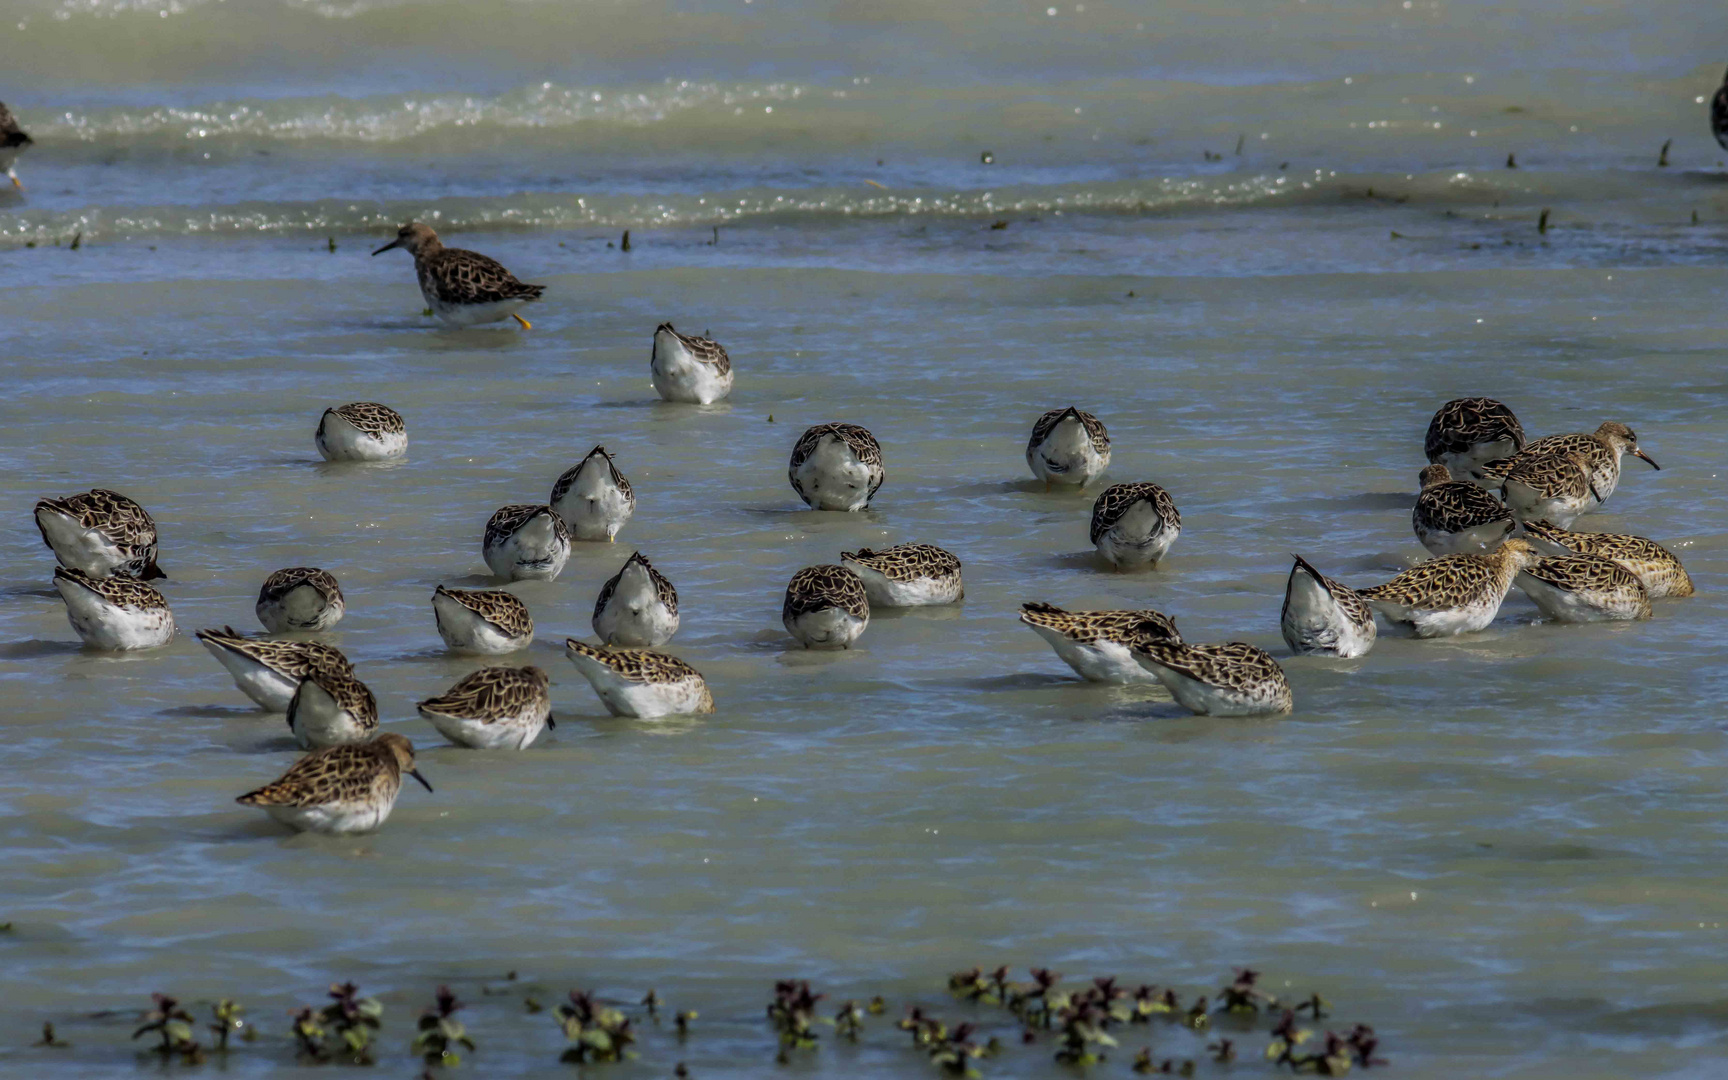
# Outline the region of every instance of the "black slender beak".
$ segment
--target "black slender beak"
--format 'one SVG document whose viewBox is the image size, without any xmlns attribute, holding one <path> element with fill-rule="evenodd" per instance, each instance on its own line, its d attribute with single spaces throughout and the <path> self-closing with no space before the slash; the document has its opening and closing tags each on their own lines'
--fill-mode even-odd
<svg viewBox="0 0 1728 1080">
<path fill-rule="evenodd" d="M 555 719 L 549 715 L 547 719 L 547 728 L 555 730 L 556 726 Z"/>
<path fill-rule="evenodd" d="M 374 256 L 401 246 L 404 241 L 399 238 L 377 249 L 371 253 Z"/>
<path fill-rule="evenodd" d="M 409 774 L 426 788 L 429 793 L 433 791 L 432 786 L 417 769 L 410 770 Z"/>
<path fill-rule="evenodd" d="M 1640 449 L 1635 447 L 1631 449 L 1631 453 L 1644 461 L 1654 469 L 1660 471 L 1660 466 L 1647 454 Z"/>
<path fill-rule="evenodd" d="M 140 579 L 145 581 L 159 579 L 164 579 L 168 576 L 153 559 L 140 575 Z"/>
</svg>

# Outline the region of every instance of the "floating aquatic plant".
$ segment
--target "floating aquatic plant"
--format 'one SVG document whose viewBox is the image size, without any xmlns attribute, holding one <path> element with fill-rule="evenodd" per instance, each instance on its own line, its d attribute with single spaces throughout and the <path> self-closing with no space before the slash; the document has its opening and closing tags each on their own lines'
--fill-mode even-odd
<svg viewBox="0 0 1728 1080">
<path fill-rule="evenodd" d="M 356 984 L 332 984 L 327 995 L 332 1000 L 313 1016 L 311 1024 L 304 1025 L 305 1012 L 296 1017 L 295 1034 L 303 1049 L 313 1027 L 318 1029 L 320 1054 L 313 1055 L 317 1060 L 338 1059 L 361 1065 L 375 1064 L 370 1050 L 373 1035 L 381 1026 L 382 1005 L 375 998 L 361 997 Z M 300 1029 L 304 1026 L 308 1029 L 304 1036 Z"/>
<path fill-rule="evenodd" d="M 148 1034 L 158 1035 L 161 1041 L 153 1050 L 164 1059 L 178 1055 L 188 1064 L 200 1063 L 203 1059 L 202 1049 L 192 1037 L 194 1018 L 181 1006 L 176 998 L 159 993 L 152 993 L 153 1008 L 144 1015 L 144 1022 L 131 1036 L 135 1040 Z"/>
<path fill-rule="evenodd" d="M 423 1012 L 418 1022 L 418 1032 L 412 1044 L 413 1051 L 421 1055 L 428 1064 L 457 1065 L 462 1059 L 454 1048 L 461 1046 L 472 1052 L 476 1045 L 466 1033 L 464 1024 L 454 1018 L 454 1013 L 463 1007 L 446 985 L 436 989 L 434 1005 Z"/>
<path fill-rule="evenodd" d="M 1246 1016 L 1258 1016 L 1263 1003 L 1268 1007 L 1276 1006 L 1276 998 L 1258 989 L 1256 983 L 1260 973 L 1250 968 L 1237 969 L 1234 981 L 1219 991 L 1218 996 L 1225 1012 Z"/>
<path fill-rule="evenodd" d="M 698 1013 L 693 1010 L 681 1010 L 674 1015 L 674 1022 L 677 1035 L 681 1041 L 688 1037 L 689 1030 L 689 1023 L 698 1017 Z"/>
<path fill-rule="evenodd" d="M 856 1043 L 863 1032 L 864 1009 L 854 1000 L 848 999 L 835 1014 L 834 1021 L 837 1036 Z"/>
<path fill-rule="evenodd" d="M 70 1043 L 57 1038 L 53 1024 L 49 1022 L 44 1022 L 42 1030 L 42 1039 L 31 1046 L 42 1048 L 69 1048 Z"/>
<path fill-rule="evenodd" d="M 566 1036 L 572 1044 L 560 1058 L 566 1063 L 613 1062 L 634 1058 L 636 1054 L 631 1048 L 636 1041 L 629 1018 L 620 1010 L 601 1004 L 592 992 L 573 991 L 568 994 L 569 1001 L 554 1010 L 555 1016 Z"/>
<path fill-rule="evenodd" d="M 242 1037 L 249 1040 L 254 1036 L 252 1030 L 241 1017 L 244 1011 L 243 1007 L 237 1002 L 231 999 L 223 999 L 212 1006 L 213 1021 L 207 1026 L 214 1036 L 214 1049 L 218 1052 L 226 1053 L 230 1036 L 237 1031 L 242 1033 Z"/>
<path fill-rule="evenodd" d="M 778 1036 L 779 1049 L 777 1060 L 783 1062 L 788 1060 L 787 1051 L 793 1049 L 815 1049 L 818 1044 L 818 1035 L 814 1026 L 818 1021 L 815 1012 L 816 1002 L 826 995 L 812 993 L 807 980 L 782 980 L 775 983 L 775 998 L 767 1007 L 766 1013 Z"/>
</svg>

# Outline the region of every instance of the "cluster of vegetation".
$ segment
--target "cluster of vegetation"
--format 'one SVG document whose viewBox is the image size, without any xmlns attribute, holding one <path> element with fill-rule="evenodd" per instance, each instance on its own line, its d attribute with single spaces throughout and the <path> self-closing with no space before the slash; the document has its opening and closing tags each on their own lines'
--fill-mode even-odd
<svg viewBox="0 0 1728 1080">
<path fill-rule="evenodd" d="M 1329 1078 L 1385 1064 L 1374 1029 L 1359 1023 L 1342 1031 L 1318 1030 L 1329 1006 L 1318 994 L 1287 1004 L 1260 987 L 1258 971 L 1242 969 L 1212 996 L 1197 995 L 1186 1004 L 1172 987 L 1120 985 L 1115 977 L 1097 977 L 1072 986 L 1048 968 L 1035 968 L 1021 981 L 1003 967 L 987 972 L 979 967 L 949 975 L 947 989 L 969 1014 L 954 1023 L 914 1004 L 893 1025 L 941 1076 L 981 1078 L 991 1059 L 1037 1047 L 1057 1064 L 1076 1070 L 1106 1063 L 1125 1041 L 1151 1043 L 1155 1026 L 1186 1031 L 1195 1051 L 1188 1057 L 1159 1057 L 1145 1044 L 1129 1062 L 1136 1074 L 1194 1076 L 1209 1063 L 1240 1066 L 1238 1047 L 1260 1029 L 1268 1037 L 1262 1058 L 1274 1069 Z M 323 1003 L 292 1012 L 287 1038 L 301 1063 L 373 1066 L 385 1007 L 350 983 L 331 985 Z M 573 990 L 549 1012 L 568 1043 L 559 1060 L 579 1067 L 634 1060 L 644 1026 L 660 1027 L 664 1003 L 653 989 L 635 1004 L 643 1012 L 633 1017 L 623 1003 L 603 999 L 592 991 Z M 888 1011 L 884 998 L 847 999 L 830 1013 L 807 979 L 777 981 L 764 1015 L 775 1037 L 775 1060 L 783 1065 L 819 1050 L 825 1038 L 859 1044 L 872 1020 Z M 210 1006 L 208 1043 L 200 1042 L 198 1018 L 175 997 L 155 993 L 149 1010 L 140 1010 L 133 1040 L 149 1038 L 148 1056 L 190 1067 L 228 1054 L 232 1037 L 251 1043 L 260 1035 L 237 1002 L 225 999 Z M 425 1064 L 424 1079 L 436 1068 L 456 1068 L 477 1045 L 456 1014 L 466 1006 L 442 984 L 417 1019 L 409 1050 Z M 688 1039 L 696 1012 L 684 1010 L 671 1015 L 678 1043 Z M 37 1048 L 64 1049 L 69 1045 L 46 1023 Z M 547 1011 L 531 994 L 521 1000 L 529 1014 Z M 509 990 L 481 989 L 485 996 L 518 992 L 512 971 Z M 679 1061 L 672 1075 L 687 1078 L 690 1071 Z"/>
</svg>

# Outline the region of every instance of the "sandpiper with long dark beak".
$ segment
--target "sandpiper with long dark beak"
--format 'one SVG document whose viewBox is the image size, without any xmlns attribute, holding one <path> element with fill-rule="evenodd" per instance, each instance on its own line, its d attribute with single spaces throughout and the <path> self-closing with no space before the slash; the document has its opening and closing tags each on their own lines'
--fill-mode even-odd
<svg viewBox="0 0 1728 1080">
<path fill-rule="evenodd" d="M 307 754 L 276 781 L 239 797 L 236 802 L 265 810 L 273 819 L 298 831 L 334 834 L 365 832 L 380 827 L 390 814 L 406 773 L 431 792 L 433 787 L 416 769 L 412 742 L 397 733 L 384 733 L 367 742 L 333 746 Z"/>
<path fill-rule="evenodd" d="M 520 307 L 541 297 L 545 286 L 523 283 L 497 261 L 472 251 L 445 247 L 432 228 L 416 221 L 401 226 L 396 239 L 372 252 L 374 256 L 399 247 L 407 249 L 413 257 L 420 287 L 427 305 L 440 320 L 452 326 L 470 326 L 513 318 L 526 330 L 532 325 L 517 312 Z"/>
<path fill-rule="evenodd" d="M 1484 465 L 1478 471 L 1490 484 L 1501 481 L 1524 462 L 1549 454 L 1577 454 L 1584 459 L 1590 475 L 1591 498 L 1585 507 L 1586 512 L 1600 507 L 1614 493 L 1621 475 L 1622 456 L 1631 453 L 1659 471 L 1661 466 L 1638 446 L 1638 436 L 1624 423 L 1609 421 L 1603 423 L 1592 433 L 1579 433 L 1548 436 L 1532 441 L 1513 457 Z"/>
</svg>

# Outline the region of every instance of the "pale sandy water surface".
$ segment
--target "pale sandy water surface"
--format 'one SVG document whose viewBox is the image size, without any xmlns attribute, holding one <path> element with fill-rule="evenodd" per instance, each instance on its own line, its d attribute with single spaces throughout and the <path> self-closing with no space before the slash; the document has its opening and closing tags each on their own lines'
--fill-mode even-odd
<svg viewBox="0 0 1728 1080">
<path fill-rule="evenodd" d="M 41 141 L 21 162 L 27 196 L 0 206 L 7 399 L 0 406 L 0 665 L 10 750 L 0 767 L 2 1074 L 51 1077 L 136 1073 L 129 1012 L 153 990 L 246 1000 L 265 1037 L 228 1058 L 232 1075 L 294 1075 L 284 1013 L 344 977 L 386 996 L 385 1070 L 410 1076 L 410 1018 L 449 981 L 481 1046 L 466 1074 L 563 1076 L 561 1033 L 521 1004 L 591 987 L 632 1003 L 649 988 L 702 1016 L 687 1044 L 651 1031 L 638 1062 L 597 1076 L 761 1076 L 775 1067 L 761 1008 L 782 976 L 891 1003 L 858 1048 L 823 1046 L 799 1075 L 931 1075 L 890 1021 L 912 1002 L 968 1019 L 941 991 L 947 971 L 1001 962 L 1213 992 L 1237 963 L 1378 1028 L 1397 1076 L 1718 1076 L 1728 1065 L 1723 995 L 1724 567 L 1723 185 L 1698 101 L 1721 76 L 1694 5 L 1305 5 L 1260 9 L 937 5 L 924 23 L 836 8 L 761 15 L 756 5 L 668 10 L 514 5 L 492 25 L 454 4 L 25 5 L 26 85 L 4 92 Z M 1632 463 L 1608 509 L 1582 525 L 1656 537 L 1684 558 L 1701 592 L 1634 626 L 1549 627 L 1517 593 L 1488 632 L 1439 643 L 1386 637 L 1360 662 L 1289 659 L 1275 625 L 1291 550 L 1350 583 L 1378 583 L 1423 555 L 1408 529 L 1424 424 L 1440 401 L 1471 392 L 1505 399 L 1534 435 L 1629 422 L 1663 471 Z M 84 653 L 64 619 L 28 509 L 35 498 L 97 485 L 130 493 L 155 513 L 179 626 L 252 626 L 256 586 L 274 568 L 312 562 L 342 578 L 350 613 L 334 633 L 438 790 L 406 789 L 386 830 L 365 839 L 294 838 L 231 801 L 295 759 L 282 719 L 257 712 L 194 640 L 127 658 Z M 497 505 L 537 499 L 597 441 L 614 451 L 641 500 L 618 545 L 582 545 L 558 582 L 517 584 L 540 628 L 526 661 L 551 671 L 558 730 L 519 756 L 449 749 L 412 708 L 480 663 L 443 654 L 427 601 L 437 583 L 481 584 L 480 529 Z M 1191 718 L 1157 692 L 1082 685 L 1012 614 L 1027 600 L 1166 610 L 1191 640 L 1251 640 L 1285 660 L 1298 710 L 1257 722 Z M 678 584 L 685 623 L 670 647 L 709 676 L 720 711 L 688 724 L 611 720 L 560 653 L 605 578 L 638 547 Z M 1090 494 L 1044 493 L 1023 467 L 1024 436 L 1040 410 L 1073 403 L 1098 411 L 1117 441 L 1110 479 L 1163 483 L 1183 509 L 1184 537 L 1155 573 L 1104 574 L 1085 543 Z M 791 652 L 777 614 L 785 579 L 850 547 L 910 540 L 946 545 L 966 562 L 967 600 L 955 608 L 881 614 L 849 654 Z M 411 213 L 549 287 L 532 331 L 439 331 L 422 318 L 406 257 L 364 255 Z M 889 477 L 871 513 L 805 512 L 783 472 L 798 431 L 828 419 L 866 424 L 884 443 Z M 721 338 L 740 372 L 732 400 L 709 410 L 657 404 L 646 379 L 650 329 L 662 318 Z M 391 468 L 321 464 L 310 434 L 325 405 L 383 400 L 408 417 L 410 454 Z M 1132 1031 L 1100 1075 L 1125 1075 L 1134 1049 L 1198 1057 L 1206 1040 L 1162 1027 Z M 1044 1043 L 984 1063 L 986 1075 L 1049 1075 Z M 1271 1075 L 1252 1033 L 1233 1075 Z M 433 61 L 383 44 L 413 26 Z M 74 1046 L 26 1049 L 49 1019 Z"/>
</svg>

